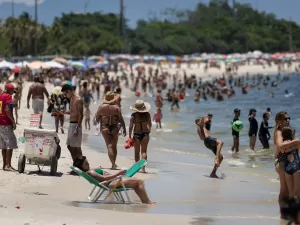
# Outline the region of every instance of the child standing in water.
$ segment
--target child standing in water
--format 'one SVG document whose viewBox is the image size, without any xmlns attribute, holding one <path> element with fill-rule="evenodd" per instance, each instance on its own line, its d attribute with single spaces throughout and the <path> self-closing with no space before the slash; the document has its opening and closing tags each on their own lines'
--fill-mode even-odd
<svg viewBox="0 0 300 225">
<path fill-rule="evenodd" d="M 163 116 L 162 117 L 162 113 L 161 108 L 157 108 L 157 109 L 154 115 L 153 119 L 156 123 L 156 128 L 160 128 L 160 129 L 162 128 L 161 124 L 161 120 Z"/>
<path fill-rule="evenodd" d="M 90 130 L 90 120 L 91 112 L 89 108 L 87 107 L 85 110 L 84 114 L 85 120 L 85 128 Z"/>
</svg>

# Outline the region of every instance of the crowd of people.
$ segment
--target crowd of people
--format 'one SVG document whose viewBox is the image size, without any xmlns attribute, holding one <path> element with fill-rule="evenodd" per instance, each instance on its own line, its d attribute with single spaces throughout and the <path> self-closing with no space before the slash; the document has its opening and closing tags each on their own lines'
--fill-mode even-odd
<svg viewBox="0 0 300 225">
<path fill-rule="evenodd" d="M 99 129 L 106 145 L 109 159 L 111 163 L 111 169 L 117 169 L 117 147 L 119 135 L 128 136 L 130 145 L 134 148 L 134 158 L 137 163 L 141 158 L 147 160 L 147 152 L 152 126 L 152 121 L 156 121 L 156 128 L 162 128 L 162 110 L 166 101 L 170 103 L 170 110 L 180 109 L 180 105 L 186 98 L 186 89 L 195 90 L 194 101 L 197 105 L 202 100 L 206 101 L 210 100 L 223 101 L 234 96 L 236 88 L 240 88 L 243 95 L 255 87 L 260 91 L 261 85 L 274 87 L 280 83 L 289 80 L 288 76 L 276 75 L 276 81 L 271 81 L 270 77 L 259 74 L 251 78 L 248 73 L 245 77 L 222 77 L 203 82 L 201 78 L 197 79 L 195 75 L 188 76 L 183 70 L 182 82 L 179 73 L 174 74 L 149 68 L 149 71 L 139 70 L 136 77 L 132 71 L 128 77 L 124 71 L 120 77 L 110 77 L 107 72 L 103 71 L 98 75 L 93 72 L 81 80 L 76 72 L 72 77 L 67 74 L 58 74 L 47 80 L 42 76 L 35 76 L 27 94 L 27 107 L 30 108 L 30 99 L 33 113 L 40 114 L 40 121 L 39 128 L 43 129 L 42 123 L 45 101 L 46 97 L 48 105 L 47 111 L 54 117 L 56 132 L 64 133 L 64 122 L 66 113 L 70 117 L 67 136 L 67 146 L 73 161 L 73 165 L 88 173 L 101 182 L 124 174 L 123 170 L 113 175 L 100 175 L 93 172 L 81 148 L 82 143 L 83 123 L 86 129 L 91 129 L 91 124 L 99 125 Z M 276 147 L 275 160 L 275 167 L 280 179 L 280 186 L 279 203 L 281 210 L 281 217 L 285 219 L 286 198 L 300 197 L 300 186 L 299 181 L 300 161 L 298 153 L 300 145 L 300 139 L 295 139 L 295 130 L 290 127 L 290 118 L 286 112 L 280 112 L 275 115 L 275 127 L 269 126 L 268 121 L 271 115 L 271 109 L 267 108 L 262 117 L 262 121 L 259 128 L 256 118 L 256 109 L 251 108 L 248 115 L 249 125 L 249 148 L 254 151 L 257 137 L 265 150 L 270 147 L 269 140 L 271 136 L 269 129 L 275 128 L 274 137 L 274 143 Z M 3 158 L 3 171 L 13 171 L 11 164 L 12 150 L 18 147 L 14 130 L 18 121 L 18 110 L 21 106 L 23 82 L 18 74 L 14 74 L 16 86 L 9 82 L 5 85 L 5 89 L 0 95 L 0 146 Z M 210 131 L 213 117 L 212 113 L 196 119 L 197 132 L 204 145 L 214 153 L 216 157 L 210 177 L 217 178 L 216 172 L 223 160 L 222 149 L 224 142 L 212 136 Z M 150 114 L 151 104 L 140 99 L 130 106 L 132 112 L 129 122 L 129 129 L 127 133 L 122 111 L 122 101 L 121 96 L 122 88 L 130 88 L 139 99 L 149 93 L 153 98 L 156 109 L 153 118 Z M 147 195 L 143 182 L 136 178 L 129 178 L 123 181 L 126 187 L 133 188 L 143 203 L 152 203 Z M 239 132 L 233 129 L 232 133 L 233 139 L 232 152 L 239 152 Z M 102 100 L 94 116 L 90 108 L 91 101 Z M 50 82 L 54 84 L 54 90 L 50 96 L 43 82 Z M 241 109 L 235 108 L 233 122 L 240 121 Z M 103 85 L 103 94 L 101 99 L 100 86 Z M 140 171 L 146 173 L 145 166 Z M 132 87 L 128 87 L 130 78 Z M 170 85 L 174 87 L 167 90 Z M 122 80 L 125 85 L 120 85 Z M 15 119 L 13 115 L 15 110 Z"/>
</svg>

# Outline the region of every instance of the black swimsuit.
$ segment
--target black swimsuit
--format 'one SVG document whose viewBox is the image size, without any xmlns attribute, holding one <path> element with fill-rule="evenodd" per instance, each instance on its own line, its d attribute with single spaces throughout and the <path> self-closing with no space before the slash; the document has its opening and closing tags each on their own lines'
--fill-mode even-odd
<svg viewBox="0 0 300 225">
<path fill-rule="evenodd" d="M 290 152 L 285 154 L 284 158 L 284 162 L 285 172 L 291 175 L 295 174 L 295 173 L 300 171 L 300 160 L 299 156 L 298 149 L 294 149 Z M 289 156 L 292 156 L 293 158 L 293 160 L 289 160 Z"/>
</svg>

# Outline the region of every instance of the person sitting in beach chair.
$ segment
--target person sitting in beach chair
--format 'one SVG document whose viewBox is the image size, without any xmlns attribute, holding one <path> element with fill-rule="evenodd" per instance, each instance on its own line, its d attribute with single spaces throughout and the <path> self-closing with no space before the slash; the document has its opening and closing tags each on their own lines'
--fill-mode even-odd
<svg viewBox="0 0 300 225">
<path fill-rule="evenodd" d="M 109 188 L 122 188 L 122 183 L 127 188 L 133 189 L 135 192 L 139 197 L 142 203 L 147 204 L 154 204 L 154 202 L 150 201 L 150 200 L 145 189 L 145 187 L 144 183 L 141 179 L 130 177 L 122 178 L 122 180 L 118 182 L 113 182 L 109 184 L 108 185 Z M 119 176 L 125 175 L 126 171 L 122 170 L 117 173 L 113 174 L 106 174 L 102 175 L 98 173 L 93 169 L 91 169 L 88 161 L 85 156 L 79 156 L 74 160 L 74 164 L 73 165 L 86 173 L 94 178 L 100 182 L 111 180 Z"/>
</svg>

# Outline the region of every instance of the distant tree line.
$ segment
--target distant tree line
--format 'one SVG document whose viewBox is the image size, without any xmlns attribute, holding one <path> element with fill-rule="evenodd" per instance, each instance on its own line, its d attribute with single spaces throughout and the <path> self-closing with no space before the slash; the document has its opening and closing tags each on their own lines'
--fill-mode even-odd
<svg viewBox="0 0 300 225">
<path fill-rule="evenodd" d="M 229 4 L 227 0 L 212 0 L 208 5 L 199 3 L 195 9 L 190 11 L 182 11 L 174 9 L 167 9 L 159 16 L 153 16 L 148 20 L 139 20 L 135 29 L 129 28 L 125 20 L 124 27 L 125 37 L 120 37 L 120 16 L 116 14 L 91 13 L 83 14 L 70 13 L 54 19 L 53 24 L 49 27 L 42 24 L 36 24 L 26 11 L 19 18 L 10 18 L 0 23 L 0 55 L 5 56 L 46 55 L 60 54 L 81 55 L 98 55 L 102 52 L 117 53 L 122 52 L 136 54 L 149 54 L 180 55 L 198 52 L 211 52 L 222 53 L 245 52 L 259 50 L 265 52 L 300 51 L 300 27 L 294 22 L 281 19 L 277 19 L 275 15 L 257 11 L 247 4 L 236 3 L 234 7 Z"/>
</svg>

